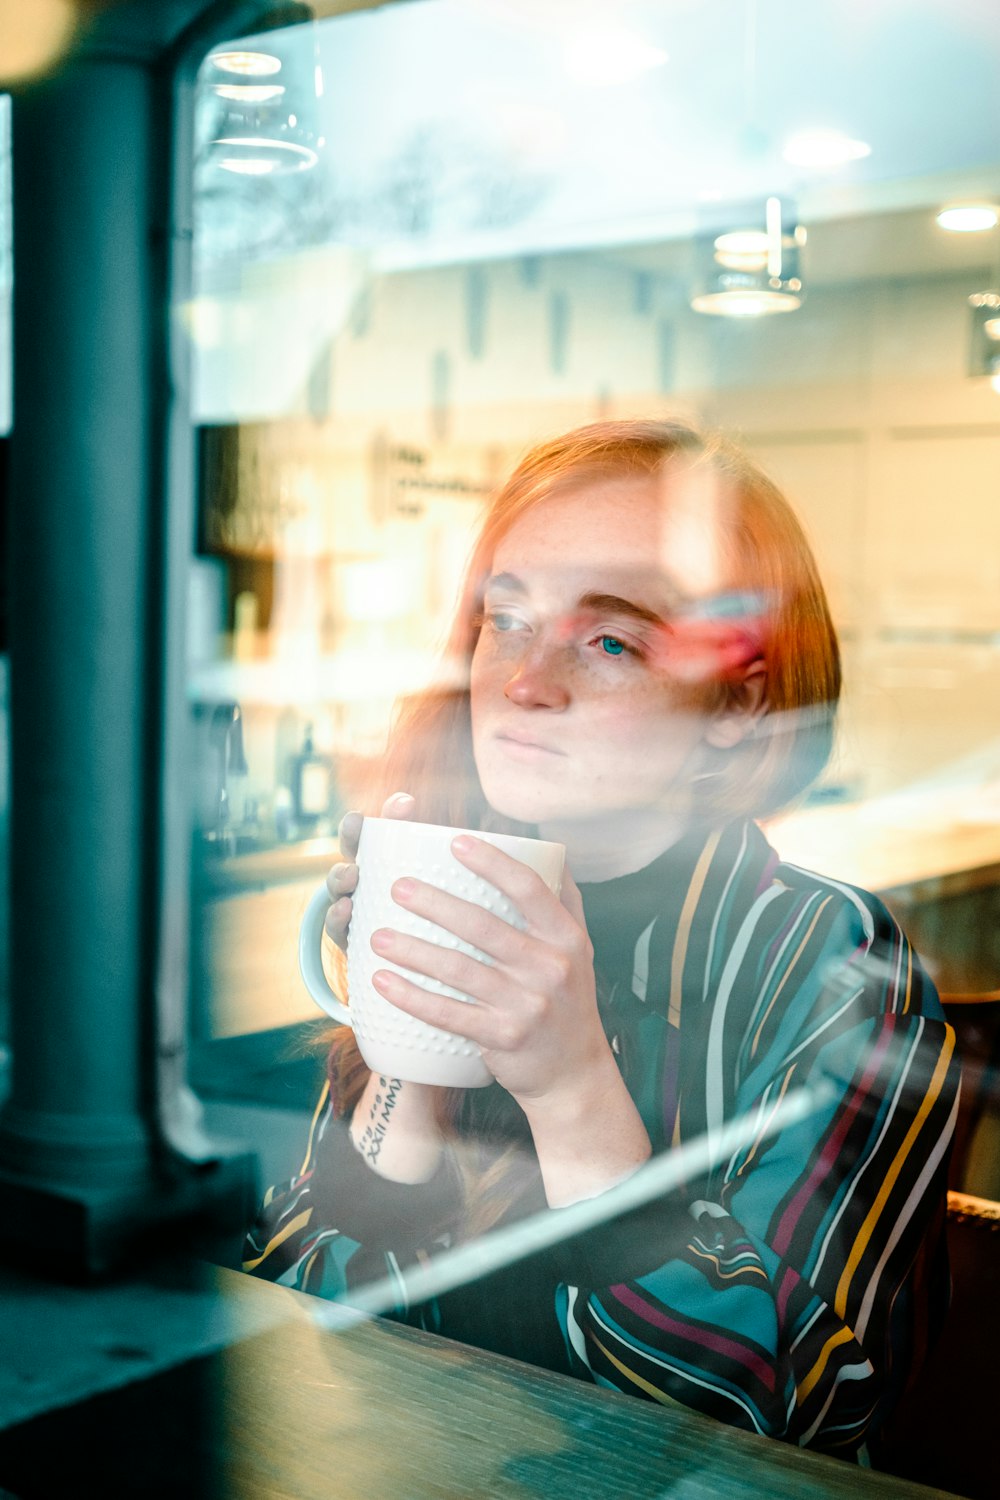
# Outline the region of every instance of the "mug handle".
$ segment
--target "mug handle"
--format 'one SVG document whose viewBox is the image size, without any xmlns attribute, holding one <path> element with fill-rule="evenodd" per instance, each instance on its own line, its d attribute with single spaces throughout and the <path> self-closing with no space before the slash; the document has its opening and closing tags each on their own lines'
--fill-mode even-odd
<svg viewBox="0 0 1000 1500">
<path fill-rule="evenodd" d="M 298 953 L 300 972 L 311 997 L 326 1013 L 350 1026 L 353 1022 L 349 1011 L 334 993 L 327 980 L 321 961 L 321 944 L 326 915 L 331 899 L 324 882 L 310 899 L 300 926 Z"/>
</svg>

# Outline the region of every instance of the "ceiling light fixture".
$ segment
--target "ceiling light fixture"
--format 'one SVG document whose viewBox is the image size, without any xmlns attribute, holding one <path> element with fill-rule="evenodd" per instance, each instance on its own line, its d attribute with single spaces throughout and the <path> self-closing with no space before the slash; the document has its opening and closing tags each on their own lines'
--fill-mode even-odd
<svg viewBox="0 0 1000 1500">
<path fill-rule="evenodd" d="M 301 45 L 301 34 L 293 42 L 278 32 L 269 34 L 266 50 L 244 45 L 221 48 L 210 55 L 200 75 L 201 101 L 199 118 L 204 146 L 203 162 L 215 169 L 246 178 L 280 176 L 303 172 L 316 165 L 321 144 L 317 87 L 321 86 L 318 47 L 314 32 L 312 48 Z"/>
<path fill-rule="evenodd" d="M 763 228 L 741 228 L 727 231 L 701 243 L 702 283 L 689 304 L 695 312 L 744 319 L 794 311 L 800 307 L 804 296 L 799 261 L 806 234 L 801 226 L 783 227 L 781 201 L 774 196 L 766 201 Z"/>
<path fill-rule="evenodd" d="M 871 146 L 865 141 L 850 138 L 843 133 L 831 130 L 811 130 L 798 133 L 788 140 L 783 150 L 783 157 L 789 164 L 816 169 L 830 169 L 863 159 L 871 154 Z"/>
<path fill-rule="evenodd" d="M 949 232 L 962 233 L 981 232 L 994 228 L 998 222 L 998 210 L 995 205 L 986 203 L 954 205 L 941 210 L 936 216 L 936 223 L 943 229 Z"/>
</svg>

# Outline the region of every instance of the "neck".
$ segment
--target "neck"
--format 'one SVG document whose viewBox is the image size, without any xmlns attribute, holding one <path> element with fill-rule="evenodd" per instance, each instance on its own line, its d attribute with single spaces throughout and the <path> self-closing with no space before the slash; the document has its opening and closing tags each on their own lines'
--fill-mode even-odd
<svg viewBox="0 0 1000 1500">
<path fill-rule="evenodd" d="M 539 825 L 539 835 L 544 839 L 565 844 L 567 853 L 567 863 L 575 880 L 586 883 L 607 881 L 642 869 L 679 840 L 687 830 L 688 820 L 677 814 L 637 808 L 613 811 L 590 817 L 548 822 Z"/>
</svg>

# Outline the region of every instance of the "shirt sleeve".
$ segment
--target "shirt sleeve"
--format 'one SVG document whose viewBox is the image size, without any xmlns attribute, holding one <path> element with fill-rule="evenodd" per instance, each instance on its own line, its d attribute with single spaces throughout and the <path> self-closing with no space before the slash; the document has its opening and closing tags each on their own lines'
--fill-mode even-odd
<svg viewBox="0 0 1000 1500">
<path fill-rule="evenodd" d="M 316 1106 L 302 1170 L 289 1183 L 269 1189 L 244 1244 L 243 1270 L 251 1274 L 324 1297 L 351 1302 L 351 1292 L 391 1276 L 398 1279 L 398 1270 L 448 1242 L 462 1202 L 457 1178 L 446 1155 L 433 1178 L 417 1186 L 394 1182 L 380 1176 L 368 1167 L 351 1142 L 347 1120 L 336 1115 L 327 1083 Z"/>
<path fill-rule="evenodd" d="M 748 1120 L 747 1142 L 681 1193 L 600 1234 L 582 1236 L 561 1247 L 559 1314 L 575 1371 L 605 1385 L 661 1401 L 675 1400 L 749 1430 L 849 1456 L 874 1433 L 912 1369 L 926 1307 L 948 1293 L 942 1234 L 948 1149 L 958 1097 L 954 1037 L 905 937 L 878 902 L 854 892 L 820 928 L 822 937 L 782 966 L 781 995 L 774 995 L 757 951 L 712 1003 L 711 1025 L 719 1027 L 718 1055 L 734 1060 L 737 1083 L 727 1116 Z M 776 1102 L 799 1088 L 813 1101 L 805 1118 L 769 1138 L 765 1123 Z M 741 985 L 753 991 L 734 1039 L 725 1035 L 726 1008 Z M 709 1040 L 705 1092 L 711 1106 L 714 1050 Z M 618 1275 L 608 1262 L 617 1253 Z"/>
</svg>

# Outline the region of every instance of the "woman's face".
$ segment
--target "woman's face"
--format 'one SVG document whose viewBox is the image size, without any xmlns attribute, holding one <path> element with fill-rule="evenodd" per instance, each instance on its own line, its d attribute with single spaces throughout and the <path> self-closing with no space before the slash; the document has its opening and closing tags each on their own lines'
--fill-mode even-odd
<svg viewBox="0 0 1000 1500">
<path fill-rule="evenodd" d="M 679 608 L 720 593 L 725 587 L 718 509 L 725 501 L 711 475 L 683 475 L 594 480 L 546 499 L 518 520 L 498 546 L 484 602 L 484 621 L 471 667 L 471 705 L 474 755 L 486 799 L 495 810 L 560 837 L 564 821 L 607 819 L 608 814 L 639 813 L 673 820 L 683 816 L 690 777 L 700 769 L 703 741 L 712 738 L 720 698 L 716 682 L 677 664 L 669 621 Z"/>
</svg>

